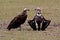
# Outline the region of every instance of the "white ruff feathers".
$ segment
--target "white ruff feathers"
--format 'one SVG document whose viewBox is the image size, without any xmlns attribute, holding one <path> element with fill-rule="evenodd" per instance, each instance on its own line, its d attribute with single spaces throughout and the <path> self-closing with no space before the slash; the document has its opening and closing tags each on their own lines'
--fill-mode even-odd
<svg viewBox="0 0 60 40">
<path fill-rule="evenodd" d="M 37 16 L 42 16 L 42 14 L 37 14 Z"/>
</svg>

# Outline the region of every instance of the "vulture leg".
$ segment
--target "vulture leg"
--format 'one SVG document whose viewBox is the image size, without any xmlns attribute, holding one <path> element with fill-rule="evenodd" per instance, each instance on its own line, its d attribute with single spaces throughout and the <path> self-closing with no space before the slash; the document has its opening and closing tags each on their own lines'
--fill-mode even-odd
<svg viewBox="0 0 60 40">
<path fill-rule="evenodd" d="M 20 24 L 18 31 L 21 31 L 21 26 Z"/>
</svg>

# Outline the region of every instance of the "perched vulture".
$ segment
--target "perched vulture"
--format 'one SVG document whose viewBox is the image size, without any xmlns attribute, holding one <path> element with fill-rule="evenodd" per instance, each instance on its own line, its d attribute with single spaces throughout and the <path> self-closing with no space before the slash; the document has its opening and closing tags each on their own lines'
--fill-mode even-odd
<svg viewBox="0 0 60 40">
<path fill-rule="evenodd" d="M 9 30 L 17 28 L 20 26 L 21 28 L 21 24 L 22 24 L 26 21 L 27 17 L 27 11 L 29 11 L 29 9 L 25 8 L 24 8 L 23 12 L 15 17 L 14 18 L 10 23 L 7 28 Z"/>
<path fill-rule="evenodd" d="M 41 13 L 41 12 L 40 8 L 36 8 L 35 11 L 36 11 L 36 15 L 35 16 L 32 20 L 28 20 L 28 24 L 30 25 L 33 30 L 38 30 L 38 31 L 42 30 L 42 31 L 46 29 L 50 23 L 51 21 L 50 20 L 46 20 Z"/>
</svg>

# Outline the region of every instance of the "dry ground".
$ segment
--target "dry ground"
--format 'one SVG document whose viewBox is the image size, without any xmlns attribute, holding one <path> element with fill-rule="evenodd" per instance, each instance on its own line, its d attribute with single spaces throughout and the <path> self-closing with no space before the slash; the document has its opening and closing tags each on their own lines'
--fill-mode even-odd
<svg viewBox="0 0 60 40">
<path fill-rule="evenodd" d="M 60 0 L 0 0 L 0 40 L 60 40 Z M 26 21 L 25 24 L 22 25 L 22 30 L 20 31 L 17 30 L 19 29 L 13 29 L 10 31 L 9 31 L 6 29 L 9 23 L 15 16 L 19 14 L 19 12 L 22 12 L 25 7 L 29 8 L 31 11 L 28 12 L 28 16 L 27 20 L 32 19 L 34 17 L 35 13 L 34 8 L 36 8 L 38 6 L 41 8 L 43 16 L 47 19 L 50 19 L 51 20 L 51 24 L 49 26 L 46 30 L 47 31 L 33 31 L 27 23 Z"/>
</svg>

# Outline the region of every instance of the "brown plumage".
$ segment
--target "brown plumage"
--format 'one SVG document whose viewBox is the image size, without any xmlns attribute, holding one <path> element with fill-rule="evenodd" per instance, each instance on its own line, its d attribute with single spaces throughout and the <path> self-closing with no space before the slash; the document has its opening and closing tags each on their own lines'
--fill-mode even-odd
<svg viewBox="0 0 60 40">
<path fill-rule="evenodd" d="M 21 24 L 23 24 L 27 18 L 27 11 L 29 11 L 29 9 L 25 8 L 22 13 L 18 15 L 15 17 L 14 18 L 10 23 L 7 28 L 8 30 L 18 28 L 20 26 L 21 28 Z"/>
</svg>

